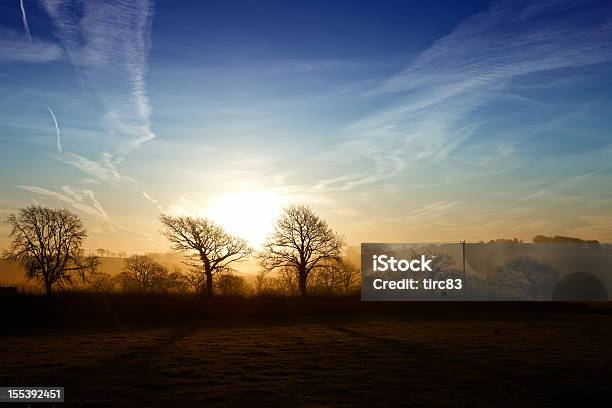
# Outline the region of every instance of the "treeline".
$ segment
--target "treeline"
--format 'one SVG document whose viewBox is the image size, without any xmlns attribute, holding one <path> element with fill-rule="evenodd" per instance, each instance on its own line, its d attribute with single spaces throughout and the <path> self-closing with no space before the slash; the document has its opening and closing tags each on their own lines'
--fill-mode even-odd
<svg viewBox="0 0 612 408">
<path fill-rule="evenodd" d="M 58 291 L 80 291 L 100 293 L 132 294 L 153 293 L 163 294 L 168 293 L 186 294 L 206 292 L 206 283 L 203 272 L 193 267 L 186 270 L 177 266 L 169 267 L 157 261 L 151 255 L 133 255 L 124 259 L 124 268 L 117 274 L 102 272 L 96 268 L 86 271 L 82 277 L 61 285 Z M 213 281 L 213 293 L 229 296 L 274 295 L 300 295 L 299 284 L 295 274 L 289 268 L 284 268 L 275 273 L 264 271 L 259 272 L 253 281 L 249 281 L 236 270 L 231 268 L 226 268 L 216 272 Z M 359 286 L 359 269 L 344 259 L 340 262 L 331 262 L 318 268 L 311 275 L 308 280 L 308 293 L 320 295 L 354 294 Z"/>
<path fill-rule="evenodd" d="M 536 244 L 584 244 L 592 246 L 600 246 L 599 241 L 595 240 L 584 240 L 580 238 L 572 237 L 561 236 L 557 235 L 551 237 L 542 235 L 537 235 L 533 238 L 532 242 Z M 491 244 L 521 244 L 525 242 L 516 238 L 499 238 L 497 239 L 490 240 L 486 242 L 486 243 Z M 485 241 L 480 241 L 480 243 L 485 243 Z"/>
<path fill-rule="evenodd" d="M 595 240 L 584 240 L 579 238 L 573 237 L 560 236 L 556 235 L 552 237 L 545 236 L 541 235 L 538 235 L 532 239 L 534 243 L 542 243 L 565 244 L 584 244 L 596 246 L 600 245 L 599 241 Z"/>
<path fill-rule="evenodd" d="M 26 277 L 41 283 L 47 295 L 59 290 L 82 290 L 115 293 L 183 293 L 196 292 L 211 297 L 214 293 L 226 295 L 275 294 L 299 295 L 316 294 L 350 294 L 360 285 L 358 268 L 347 260 L 345 239 L 333 231 L 325 220 L 316 215 L 310 207 L 302 205 L 290 205 L 284 209 L 274 225 L 273 232 L 257 251 L 240 237 L 229 234 L 219 225 L 208 218 L 162 214 L 159 219 L 163 234 L 174 251 L 182 257 L 186 270 L 179 267 L 169 268 L 148 255 L 134 255 L 124 258 L 124 264 L 119 274 L 111 275 L 100 271 L 101 256 L 86 255 L 83 246 L 87 231 L 80 217 L 65 209 L 53 209 L 35 205 L 21 209 L 8 217 L 10 248 L 3 253 L 4 258 L 20 264 L 25 271 Z M 254 282 L 250 283 L 235 268 L 236 264 L 247 259 L 256 260 L 261 268 Z M 599 245 L 598 241 L 586 241 L 576 238 L 554 236 L 550 238 L 539 235 L 534 238 L 534 243 L 578 243 L 588 245 Z M 521 244 L 517 238 L 492 240 L 492 244 Z M 455 259 L 449 260 L 447 266 L 435 267 L 436 271 L 447 271 Z M 510 271 L 518 265 L 510 265 L 502 271 L 504 276 L 511 276 Z M 522 262 L 519 269 L 534 269 L 531 262 Z M 521 272 L 519 282 L 512 285 L 522 285 L 526 275 Z M 109 251 L 100 249 L 98 254 L 109 256 Z M 438 255 L 438 263 L 447 258 Z"/>
<path fill-rule="evenodd" d="M 167 292 L 183 293 L 196 292 L 211 296 L 215 293 L 227 295 L 242 295 L 272 293 L 293 295 L 351 293 L 358 284 L 358 269 L 344 258 L 345 240 L 328 226 L 327 222 L 316 215 L 311 208 L 303 205 L 291 205 L 285 208 L 274 226 L 274 230 L 260 250 L 256 251 L 242 238 L 228 233 L 219 225 L 207 218 L 161 214 L 160 219 L 164 235 L 173 250 L 182 255 L 187 271 L 175 267 L 171 269 L 147 255 L 133 255 L 124 259 L 124 264 L 120 273 L 112 275 L 100 271 L 101 256 L 110 255 L 108 250 L 98 249 L 99 256 L 86 255 L 83 246 L 87 231 L 80 217 L 65 209 L 55 209 L 32 205 L 10 215 L 5 222 L 9 225 L 10 248 L 3 253 L 3 257 L 22 266 L 27 278 L 41 282 L 47 295 L 59 290 L 81 290 L 118 293 Z M 250 284 L 232 267 L 239 262 L 255 258 L 261 267 L 254 284 Z"/>
</svg>

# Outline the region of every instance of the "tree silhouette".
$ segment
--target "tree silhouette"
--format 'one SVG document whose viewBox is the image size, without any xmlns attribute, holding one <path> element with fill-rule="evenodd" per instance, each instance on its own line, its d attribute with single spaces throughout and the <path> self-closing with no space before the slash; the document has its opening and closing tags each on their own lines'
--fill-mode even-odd
<svg viewBox="0 0 612 408">
<path fill-rule="evenodd" d="M 215 284 L 215 287 L 218 292 L 223 295 L 243 295 L 247 294 L 248 286 L 245 278 L 236 274 L 236 271 L 230 268 L 225 268 L 219 271 Z"/>
<path fill-rule="evenodd" d="M 141 291 L 164 291 L 169 272 L 165 266 L 155 261 L 150 257 L 146 255 L 133 255 L 124 260 L 124 270 L 126 277 L 132 284 L 135 289 Z"/>
<path fill-rule="evenodd" d="M 533 300 L 545 300 L 549 299 L 554 285 L 559 279 L 559 272 L 553 267 L 547 264 L 539 262 L 536 258 L 526 256 L 519 257 L 506 260 L 502 266 L 498 267 L 495 271 L 497 281 L 501 286 L 521 293 Z"/>
<path fill-rule="evenodd" d="M 347 260 L 343 260 L 339 266 L 339 279 L 343 290 L 345 294 L 349 294 L 350 292 L 358 282 L 360 273 L 359 269 Z"/>
<path fill-rule="evenodd" d="M 457 267 L 457 263 L 455 257 L 451 254 L 445 252 L 432 249 L 419 249 L 421 250 L 411 249 L 411 258 L 415 259 L 425 254 L 431 261 L 430 267 L 432 271 L 420 271 L 421 278 L 441 279 L 445 279 L 459 277 L 460 273 Z"/>
<path fill-rule="evenodd" d="M 321 267 L 326 261 L 335 260 L 340 260 L 341 252 L 344 245 L 343 238 L 331 230 L 326 221 L 318 217 L 309 207 L 302 205 L 291 205 L 285 209 L 275 225 L 274 231 L 265 243 L 260 254 L 260 263 L 265 270 L 273 270 L 279 268 L 289 268 L 296 274 L 299 285 L 300 295 L 305 296 L 307 292 L 307 283 L 309 274 L 316 268 Z"/>
<path fill-rule="evenodd" d="M 183 294 L 188 292 L 191 285 L 186 276 L 181 270 L 178 266 L 174 266 L 172 271 L 167 276 L 166 281 L 166 285 L 167 289 Z"/>
<path fill-rule="evenodd" d="M 320 267 L 313 270 L 308 280 L 308 292 L 315 292 L 319 294 L 330 295 L 341 291 L 341 271 L 342 261 L 330 260 L 321 263 Z"/>
<path fill-rule="evenodd" d="M 184 274 L 185 281 L 193 288 L 195 292 L 203 291 L 204 279 L 204 275 L 202 272 L 202 266 L 192 267 Z"/>
<path fill-rule="evenodd" d="M 99 260 L 95 256 L 83 257 L 82 243 L 88 234 L 80 218 L 66 209 L 53 209 L 34 205 L 18 210 L 17 214 L 11 214 L 6 221 L 10 228 L 9 237 L 11 241 L 9 250 L 4 253 L 5 258 L 15 262 L 19 262 L 24 268 L 28 278 L 42 280 L 47 295 L 51 295 L 53 285 L 57 283 L 72 282 L 73 273 L 78 273 L 82 276 L 88 270 L 93 270 L 98 266 Z"/>
<path fill-rule="evenodd" d="M 213 296 L 213 276 L 216 272 L 225 268 L 230 264 L 243 259 L 251 254 L 252 250 L 245 240 L 228 234 L 223 228 L 210 220 L 203 218 L 184 216 L 174 216 L 164 214 L 159 217 L 164 227 L 164 234 L 170 243 L 173 249 L 187 254 L 191 262 L 187 265 L 194 266 L 193 261 L 200 262 L 206 284 L 204 286 L 207 296 Z"/>
</svg>

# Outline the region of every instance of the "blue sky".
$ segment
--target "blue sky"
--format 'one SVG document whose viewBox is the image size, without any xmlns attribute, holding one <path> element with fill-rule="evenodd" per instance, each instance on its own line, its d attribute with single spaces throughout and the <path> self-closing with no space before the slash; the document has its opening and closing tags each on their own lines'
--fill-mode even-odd
<svg viewBox="0 0 612 408">
<path fill-rule="evenodd" d="M 295 200 L 309 203 L 351 242 L 483 240 L 500 237 L 532 238 L 536 234 L 560 234 L 612 241 L 611 140 L 612 5 L 609 1 L 375 2 L 332 2 L 130 1 L 7 0 L 0 5 L 0 210 L 2 216 L 32 202 L 71 208 L 86 219 L 90 232 L 89 246 L 132 251 L 165 250 L 156 219 L 160 211 L 206 215 L 257 245 L 282 206 Z"/>
</svg>

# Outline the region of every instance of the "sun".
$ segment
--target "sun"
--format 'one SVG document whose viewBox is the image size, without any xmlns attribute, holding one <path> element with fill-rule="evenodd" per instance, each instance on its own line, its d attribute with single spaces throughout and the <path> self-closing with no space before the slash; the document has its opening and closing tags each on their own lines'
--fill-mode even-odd
<svg viewBox="0 0 612 408">
<path fill-rule="evenodd" d="M 273 225 L 283 208 L 287 204 L 287 200 L 282 196 L 272 191 L 249 191 L 222 195 L 213 200 L 207 211 L 207 217 L 224 227 L 226 231 L 247 240 L 255 249 L 260 248 L 273 229 Z"/>
</svg>

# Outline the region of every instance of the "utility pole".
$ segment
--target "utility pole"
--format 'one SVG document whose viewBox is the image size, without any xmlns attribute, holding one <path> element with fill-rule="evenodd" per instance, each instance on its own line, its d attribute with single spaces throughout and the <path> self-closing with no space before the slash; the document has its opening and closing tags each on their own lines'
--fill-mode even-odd
<svg viewBox="0 0 612 408">
<path fill-rule="evenodd" d="M 465 240 L 461 240 L 460 243 L 461 243 L 462 251 L 462 261 L 463 281 L 463 291 L 465 297 L 465 295 L 467 286 L 466 277 L 466 272 L 465 253 Z"/>
</svg>

